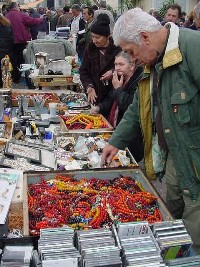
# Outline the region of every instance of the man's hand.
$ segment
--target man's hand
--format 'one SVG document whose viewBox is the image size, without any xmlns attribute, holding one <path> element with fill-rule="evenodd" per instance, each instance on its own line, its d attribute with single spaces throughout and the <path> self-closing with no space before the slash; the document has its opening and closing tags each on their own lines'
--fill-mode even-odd
<svg viewBox="0 0 200 267">
<path fill-rule="evenodd" d="M 116 89 L 122 87 L 122 86 L 124 82 L 123 74 L 120 78 L 119 78 L 116 71 L 114 71 L 112 81 L 113 87 Z"/>
<path fill-rule="evenodd" d="M 104 147 L 103 152 L 101 158 L 101 168 L 105 163 L 110 164 L 110 163 L 115 155 L 116 155 L 119 150 L 120 149 L 118 149 L 115 147 L 109 144 L 108 145 Z"/>
<path fill-rule="evenodd" d="M 97 101 L 96 100 L 97 96 L 94 88 L 90 87 L 87 89 L 88 99 L 88 101 L 93 104 Z"/>
</svg>

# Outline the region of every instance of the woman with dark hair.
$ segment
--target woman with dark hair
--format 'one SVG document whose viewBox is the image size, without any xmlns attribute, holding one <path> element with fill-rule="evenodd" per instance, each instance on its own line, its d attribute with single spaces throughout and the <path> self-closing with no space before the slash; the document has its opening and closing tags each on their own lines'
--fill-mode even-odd
<svg viewBox="0 0 200 267">
<path fill-rule="evenodd" d="M 12 57 L 12 51 L 14 42 L 14 38 L 11 26 L 10 25 L 10 21 L 6 18 L 0 13 L 0 61 L 1 63 L 1 59 L 5 57 L 7 54 L 11 59 Z M 2 74 L 0 70 L 0 89 L 3 85 L 2 80 Z"/>
</svg>

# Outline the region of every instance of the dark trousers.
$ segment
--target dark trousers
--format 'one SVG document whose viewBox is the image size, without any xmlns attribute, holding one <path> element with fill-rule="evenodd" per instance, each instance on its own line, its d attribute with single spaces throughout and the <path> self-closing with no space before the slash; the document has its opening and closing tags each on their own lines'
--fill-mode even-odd
<svg viewBox="0 0 200 267">
<path fill-rule="evenodd" d="M 14 44 L 12 60 L 13 65 L 13 69 L 12 74 L 13 82 L 18 82 L 20 80 L 21 74 L 18 69 L 18 67 L 19 69 L 21 64 L 24 64 L 23 51 L 26 47 L 27 44 L 25 43 L 22 43 L 18 44 Z"/>
<path fill-rule="evenodd" d="M 167 189 L 166 204 L 170 212 L 171 212 L 175 219 L 179 219 L 182 218 L 187 230 L 191 237 L 193 242 L 192 248 L 194 253 L 200 255 L 200 194 L 196 200 L 192 200 L 189 196 L 184 195 L 180 187 L 178 178 L 176 175 L 176 171 L 170 154 L 168 154 L 167 164 L 165 178 L 166 176 L 166 187 Z"/>
</svg>

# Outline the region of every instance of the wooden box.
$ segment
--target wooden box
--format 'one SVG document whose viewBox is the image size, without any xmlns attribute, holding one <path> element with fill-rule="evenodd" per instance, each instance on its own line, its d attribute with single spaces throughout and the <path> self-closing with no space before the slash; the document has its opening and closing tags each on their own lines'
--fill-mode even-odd
<svg viewBox="0 0 200 267">
<path fill-rule="evenodd" d="M 37 183 L 41 181 L 41 176 L 45 180 L 49 180 L 54 178 L 56 174 L 68 178 L 70 177 L 77 180 L 79 180 L 82 178 L 86 179 L 95 178 L 103 180 L 110 180 L 114 178 L 122 176 L 126 177 L 130 177 L 136 181 L 140 182 L 145 191 L 147 191 L 157 197 L 157 201 L 163 220 L 172 220 L 172 217 L 161 198 L 159 196 L 157 192 L 152 185 L 146 178 L 143 173 L 140 169 L 126 169 L 103 170 L 99 169 L 94 171 L 71 171 L 69 172 L 65 171 L 61 172 L 57 171 L 50 172 L 34 173 L 30 173 L 24 174 L 24 189 L 25 193 L 24 194 L 24 220 L 25 224 L 23 229 L 25 235 L 29 235 L 29 224 L 28 201 L 28 194 L 27 196 L 28 189 L 28 185 Z"/>
<path fill-rule="evenodd" d="M 34 79 L 34 83 L 36 87 L 44 87 L 67 86 L 75 86 L 77 85 L 73 83 L 73 76 L 57 75 L 39 75 Z"/>
<path fill-rule="evenodd" d="M 106 124 L 106 127 L 104 128 L 98 128 L 92 129 L 94 128 L 88 129 L 69 129 L 69 128 L 66 124 L 64 119 L 64 121 L 66 128 L 67 132 L 72 133 L 82 133 L 80 132 L 93 133 L 100 132 L 113 131 L 113 127 L 112 126 L 106 119 L 103 115 L 99 114 L 94 114 L 96 115 L 89 115 L 95 118 L 96 117 L 100 117 L 102 121 Z M 71 119 L 72 119 L 76 116 L 80 115 L 82 114 L 79 114 L 75 115 L 67 115 L 64 117 Z"/>
</svg>

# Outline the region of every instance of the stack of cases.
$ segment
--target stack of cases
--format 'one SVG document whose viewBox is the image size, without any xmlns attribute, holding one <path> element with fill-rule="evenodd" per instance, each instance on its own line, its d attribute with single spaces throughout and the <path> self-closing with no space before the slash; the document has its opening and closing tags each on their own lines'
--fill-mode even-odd
<svg viewBox="0 0 200 267">
<path fill-rule="evenodd" d="M 160 255 L 160 251 L 159 247 L 147 222 L 135 223 L 120 223 L 118 226 L 118 234 L 120 242 L 122 249 L 122 258 L 124 265 L 122 266 L 139 267 L 162 267 L 167 266 L 163 262 L 162 258 Z"/>
<path fill-rule="evenodd" d="M 116 246 L 116 242 L 115 238 L 110 230 L 111 229 L 93 229 L 95 230 L 82 231 L 78 231 L 77 234 L 77 239 L 76 241 L 77 247 L 81 255 L 81 267 L 121 267 L 122 263 L 120 255 L 120 250 L 118 246 Z"/>
<path fill-rule="evenodd" d="M 174 221 L 166 221 L 155 223 L 154 222 L 153 228 L 153 232 L 156 239 L 159 245 L 161 250 L 161 254 L 164 260 L 172 260 L 178 258 L 186 257 L 189 255 L 192 242 L 191 238 L 187 232 L 182 220 L 176 220 Z"/>
<path fill-rule="evenodd" d="M 15 245 L 11 246 L 7 245 L 8 246 L 5 246 L 2 257 L 0 266 L 5 267 L 26 267 L 30 266 L 31 258 L 32 260 L 33 246 L 31 245 L 25 245 L 19 246 L 21 245 Z"/>
<path fill-rule="evenodd" d="M 171 260 L 167 261 L 167 266 L 172 267 L 199 267 L 200 265 L 200 255 L 196 256 L 194 256 L 185 258 L 181 258 L 173 260 Z"/>
<path fill-rule="evenodd" d="M 38 242 L 38 251 L 40 255 L 42 264 L 43 267 L 56 267 L 54 266 L 64 267 L 68 266 L 69 267 L 78 267 L 80 256 L 79 252 L 76 249 L 73 244 L 74 244 L 74 230 L 70 228 L 66 228 L 62 227 L 64 228 L 42 229 L 40 233 L 40 238 Z"/>
</svg>

